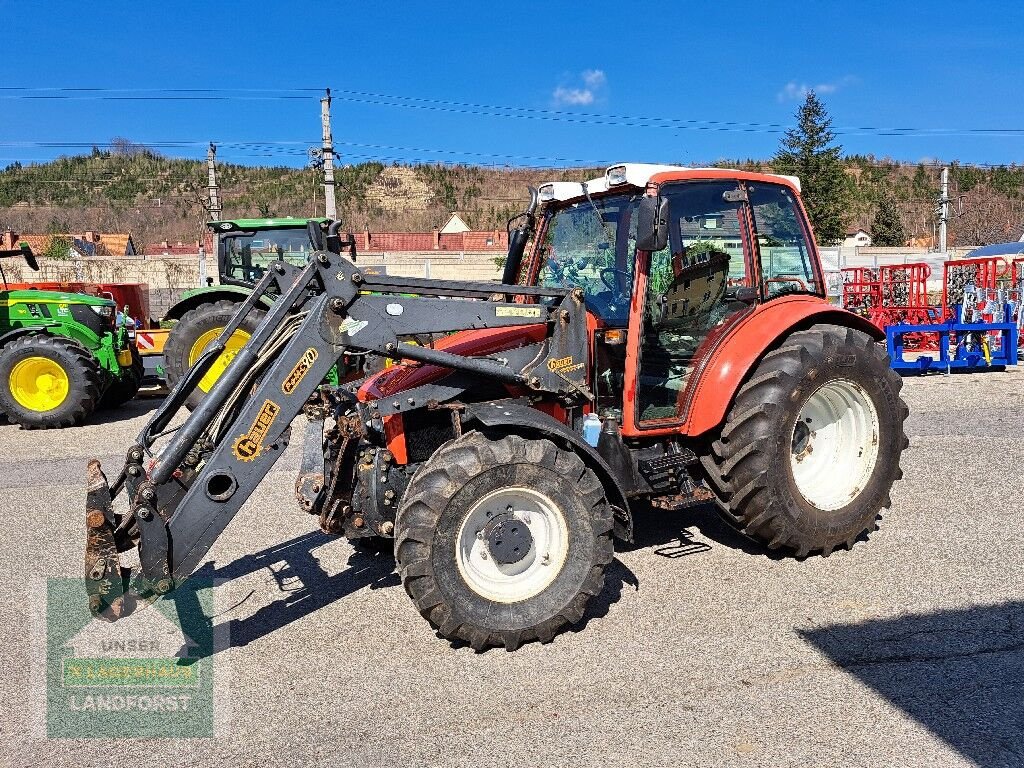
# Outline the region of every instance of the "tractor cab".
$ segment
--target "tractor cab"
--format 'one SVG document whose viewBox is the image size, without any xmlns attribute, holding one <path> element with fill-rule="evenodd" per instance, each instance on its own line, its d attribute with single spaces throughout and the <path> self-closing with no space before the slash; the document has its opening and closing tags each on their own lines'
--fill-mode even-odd
<svg viewBox="0 0 1024 768">
<path fill-rule="evenodd" d="M 209 222 L 208 226 L 215 235 L 219 274 L 221 283 L 249 287 L 260 279 L 275 261 L 283 261 L 301 267 L 306 263 L 314 249 L 307 230 L 307 219 L 285 217 L 279 218 L 226 220 Z M 328 219 L 317 219 L 322 225 Z"/>
<path fill-rule="evenodd" d="M 681 424 L 688 411 L 687 381 L 731 328 L 761 305 L 794 293 L 823 297 L 823 283 L 810 229 L 799 199 L 799 180 L 789 177 L 719 169 L 700 169 L 640 164 L 611 166 L 603 177 L 583 183 L 554 181 L 538 188 L 541 211 L 532 255 L 524 263 L 521 278 L 542 287 L 572 287 L 582 289 L 592 332 L 592 377 L 599 416 L 621 416 L 625 433 Z M 626 392 L 625 382 L 630 372 L 637 373 L 635 392 Z"/>
</svg>

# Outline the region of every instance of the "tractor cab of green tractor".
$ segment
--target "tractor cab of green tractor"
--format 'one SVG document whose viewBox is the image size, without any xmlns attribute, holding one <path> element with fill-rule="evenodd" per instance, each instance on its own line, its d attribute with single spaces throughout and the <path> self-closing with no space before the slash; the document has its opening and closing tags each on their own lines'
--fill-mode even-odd
<svg viewBox="0 0 1024 768">
<path fill-rule="evenodd" d="M 27 289 L 10 290 L 1 266 L 4 289 L 0 294 L 0 414 L 26 428 L 50 428 L 80 425 L 98 406 L 117 406 L 134 397 L 141 382 L 142 364 L 125 322 L 118 325 L 116 303 L 107 297 L 62 291 Z M 0 251 L 0 257 L 22 257 L 34 271 L 39 269 L 29 246 L 23 244 L 19 249 Z"/>
<path fill-rule="evenodd" d="M 219 275 L 221 284 L 249 287 L 260 279 L 274 261 L 284 261 L 297 266 L 303 266 L 308 260 L 314 249 L 307 227 L 307 220 L 289 217 L 261 219 L 246 219 L 215 221 L 208 224 L 215 236 Z M 322 225 L 328 223 L 328 219 L 315 219 Z"/>
</svg>

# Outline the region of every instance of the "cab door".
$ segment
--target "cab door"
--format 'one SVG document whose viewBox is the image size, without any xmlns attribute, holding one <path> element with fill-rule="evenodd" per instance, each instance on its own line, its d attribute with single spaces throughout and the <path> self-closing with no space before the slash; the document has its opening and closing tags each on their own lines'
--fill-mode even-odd
<svg viewBox="0 0 1024 768">
<path fill-rule="evenodd" d="M 626 374 L 636 382 L 627 400 L 624 416 L 624 432 L 631 435 L 680 423 L 685 416 L 686 386 L 710 348 L 736 320 L 750 311 L 757 298 L 751 230 L 744 186 L 734 180 L 682 182 L 662 188 L 661 195 L 668 199 L 669 235 L 667 248 L 648 254 L 641 264 L 630 327 Z"/>
</svg>

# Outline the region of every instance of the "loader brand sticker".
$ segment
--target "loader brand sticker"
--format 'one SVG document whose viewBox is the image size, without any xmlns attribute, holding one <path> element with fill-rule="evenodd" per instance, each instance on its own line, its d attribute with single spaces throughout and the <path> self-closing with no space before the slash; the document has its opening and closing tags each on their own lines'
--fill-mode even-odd
<svg viewBox="0 0 1024 768">
<path fill-rule="evenodd" d="M 263 404 L 252 425 L 247 433 L 240 436 L 233 444 L 233 452 L 240 461 L 252 461 L 260 455 L 263 445 L 271 426 L 281 409 L 279 405 L 268 399 Z"/>
<path fill-rule="evenodd" d="M 585 365 L 582 363 L 574 363 L 572 355 L 562 358 L 552 359 L 547 362 L 547 366 L 549 370 L 556 373 L 563 374 L 582 369 Z"/>
<path fill-rule="evenodd" d="M 300 359 L 292 369 L 282 385 L 282 391 L 287 395 L 291 395 L 318 358 L 318 354 L 315 348 L 308 348 Z"/>
<path fill-rule="evenodd" d="M 535 306 L 521 306 L 509 307 L 495 307 L 495 317 L 515 317 L 540 318 L 542 314 L 542 308 Z"/>
<path fill-rule="evenodd" d="M 227 640 L 220 634 L 226 627 L 214 629 L 211 581 L 199 579 L 187 581 L 176 593 L 175 599 L 142 606 L 113 624 L 91 617 L 79 579 L 50 578 L 45 591 L 45 641 L 40 636 L 38 645 L 45 648 L 45 661 L 35 682 L 46 692 L 38 698 L 45 715 L 45 734 L 51 738 L 99 738 L 210 737 L 215 735 L 215 702 L 224 692 L 215 688 L 215 679 L 222 687 L 228 678 L 218 679 L 226 660 L 218 660 L 216 671 L 214 650 Z"/>
</svg>

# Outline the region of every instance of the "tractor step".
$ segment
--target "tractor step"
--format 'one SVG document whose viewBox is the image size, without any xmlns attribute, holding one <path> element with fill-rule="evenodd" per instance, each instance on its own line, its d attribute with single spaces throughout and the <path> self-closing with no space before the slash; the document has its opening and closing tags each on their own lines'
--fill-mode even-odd
<svg viewBox="0 0 1024 768">
<path fill-rule="evenodd" d="M 690 480 L 686 467 L 697 462 L 698 458 L 692 450 L 683 448 L 676 452 L 666 454 L 650 459 L 642 459 L 637 462 L 641 474 L 655 493 L 670 493 L 684 487 Z"/>
</svg>

